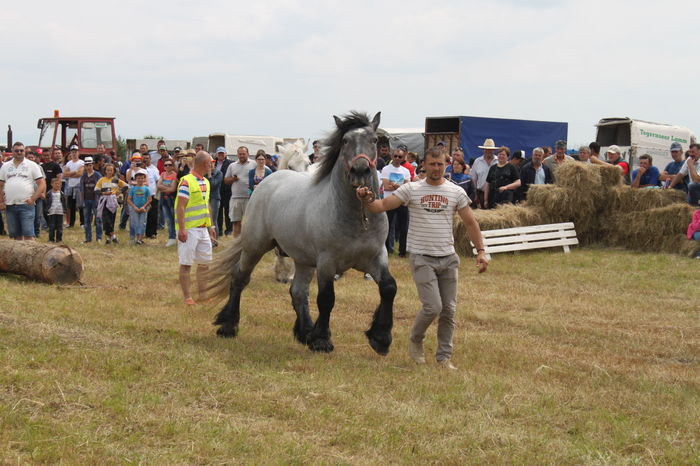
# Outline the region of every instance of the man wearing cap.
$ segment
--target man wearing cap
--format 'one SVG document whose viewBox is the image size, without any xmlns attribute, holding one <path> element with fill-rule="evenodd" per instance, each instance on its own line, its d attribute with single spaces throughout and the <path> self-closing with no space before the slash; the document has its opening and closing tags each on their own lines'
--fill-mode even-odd
<svg viewBox="0 0 700 466">
<path fill-rule="evenodd" d="M 688 201 L 690 205 L 697 208 L 700 203 L 700 155 L 698 143 L 690 144 L 689 151 L 690 155 L 685 161 L 678 173 L 674 177 L 670 184 L 669 188 L 673 188 L 687 176 L 689 177 L 688 190 Z"/>
<path fill-rule="evenodd" d="M 241 230 L 241 224 L 247 204 L 249 196 L 248 192 L 249 188 L 248 184 L 250 170 L 255 169 L 257 164 L 254 161 L 249 159 L 248 147 L 242 146 L 237 149 L 237 155 L 238 159 L 235 163 L 230 164 L 225 175 L 224 182 L 231 186 L 231 195 L 229 216 L 233 224 L 233 233 L 234 237 L 239 237 Z"/>
<path fill-rule="evenodd" d="M 25 146 L 20 142 L 15 142 L 12 147 L 13 159 L 4 163 L 0 168 L 0 211 L 6 211 L 7 227 L 10 237 L 17 240 L 34 240 L 35 236 L 34 222 L 35 214 L 35 203 L 45 192 L 46 187 L 43 173 L 39 165 L 25 158 Z"/>
<path fill-rule="evenodd" d="M 673 142 L 671 145 L 670 150 L 673 161 L 667 164 L 665 168 L 658 178 L 665 183 L 664 186 L 669 186 L 674 177 L 680 170 L 684 164 L 683 155 L 683 150 L 682 145 L 678 142 Z M 674 189 L 683 190 L 687 190 L 685 180 L 682 180 L 674 186 Z"/>
<path fill-rule="evenodd" d="M 102 219 L 96 215 L 97 211 L 97 199 L 95 191 L 95 187 L 102 174 L 94 170 L 94 163 L 92 157 L 86 156 L 84 160 L 84 172 L 79 181 L 79 186 L 76 205 L 83 212 L 85 235 L 84 243 L 88 243 L 92 242 L 92 222 L 95 218 L 96 228 L 96 241 L 100 242 L 102 238 Z"/>
<path fill-rule="evenodd" d="M 176 228 L 178 232 L 178 253 L 180 266 L 179 279 L 185 304 L 191 305 L 196 304 L 191 295 L 190 286 L 190 273 L 192 265 L 197 264 L 197 280 L 200 299 L 204 297 L 207 281 L 206 273 L 212 257 L 212 240 L 216 240 L 216 233 L 211 221 L 211 213 L 209 207 L 210 183 L 203 175 L 209 171 L 211 164 L 211 158 L 208 153 L 201 151 L 196 155 L 192 171 L 181 179 L 178 188 L 175 206 L 176 216 Z"/>
<path fill-rule="evenodd" d="M 485 197 L 486 181 L 490 167 L 496 164 L 497 160 L 494 156 L 494 152 L 497 148 L 493 139 L 487 138 L 482 145 L 477 147 L 483 149 L 483 155 L 477 158 L 474 162 L 471 171 L 471 175 L 477 190 L 477 202 L 480 208 L 486 209 L 490 206 L 486 206 Z"/>
<path fill-rule="evenodd" d="M 629 166 L 627 162 L 625 162 L 621 155 L 621 149 L 616 145 L 611 145 L 606 152 L 607 156 L 607 161 L 609 164 L 617 166 L 622 172 L 626 184 L 630 184 Z"/>
<path fill-rule="evenodd" d="M 229 215 L 229 211 L 231 195 L 231 185 L 226 183 L 222 183 L 219 190 L 220 196 L 220 203 L 217 212 L 213 212 L 216 216 L 217 232 L 218 236 L 223 232 L 227 236 L 231 234 L 233 226 Z M 226 173 L 231 162 L 228 158 L 226 149 L 222 146 L 217 148 L 215 166 L 222 174 Z"/>
<path fill-rule="evenodd" d="M 72 228 L 75 223 L 77 200 L 79 190 L 80 178 L 83 174 L 84 170 L 84 161 L 79 158 L 78 145 L 71 145 L 69 154 L 70 160 L 64 165 L 63 172 L 63 177 L 67 179 L 65 189 L 65 193 L 67 200 L 68 207 L 67 218 L 67 228 Z M 80 221 L 80 225 L 84 224 L 83 214 L 81 210 L 79 213 Z"/>
<path fill-rule="evenodd" d="M 574 158 L 566 154 L 566 148 L 567 146 L 566 141 L 560 140 L 555 143 L 555 153 L 547 157 L 543 160 L 543 164 L 550 170 L 553 181 L 555 181 L 556 177 L 556 171 L 559 166 L 566 162 L 575 161 Z"/>
</svg>

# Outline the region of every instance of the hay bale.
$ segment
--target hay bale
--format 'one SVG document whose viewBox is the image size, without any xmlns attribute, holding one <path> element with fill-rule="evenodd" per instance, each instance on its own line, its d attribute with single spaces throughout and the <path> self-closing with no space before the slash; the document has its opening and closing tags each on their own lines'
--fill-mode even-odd
<svg viewBox="0 0 700 466">
<path fill-rule="evenodd" d="M 479 224 L 481 231 L 526 226 L 537 225 L 545 223 L 552 223 L 543 221 L 540 209 L 520 205 L 504 204 L 494 209 L 486 210 L 473 210 L 474 216 Z M 458 254 L 465 255 L 472 255 L 472 249 L 469 243 L 470 239 L 464 226 L 460 218 L 456 215 L 453 225 L 453 233 L 455 240 L 455 248 Z"/>
<path fill-rule="evenodd" d="M 528 192 L 528 200 L 526 205 L 542 212 L 542 224 L 566 222 L 574 222 L 578 237 L 583 244 L 587 244 L 597 240 L 600 225 L 599 212 L 603 198 L 596 189 L 594 193 L 578 189 L 562 187 L 557 185 L 540 185 L 531 187 Z M 586 189 L 591 189 L 589 185 Z"/>
<path fill-rule="evenodd" d="M 650 252 L 666 252 L 690 254 L 700 249 L 700 243 L 688 240 L 685 235 L 693 214 L 694 210 L 690 205 L 677 203 L 669 206 L 646 210 L 612 214 L 606 222 L 605 243 L 612 245 Z M 680 240 L 681 236 L 686 242 Z"/>
<path fill-rule="evenodd" d="M 615 166 L 611 165 L 593 165 L 599 170 L 603 187 L 613 187 L 623 185 L 623 175 L 621 170 Z"/>
<path fill-rule="evenodd" d="M 605 201 L 608 207 L 613 210 L 618 210 L 624 213 L 653 209 L 667 206 L 678 203 L 685 203 L 685 194 L 681 191 L 673 189 L 634 189 L 628 186 L 618 186 L 609 190 L 605 195 L 606 199 Z"/>
<path fill-rule="evenodd" d="M 569 188 L 578 191 L 591 193 L 600 191 L 602 184 L 601 172 L 598 165 L 589 164 L 578 162 L 567 162 L 557 168 L 555 184 L 560 187 Z"/>
</svg>

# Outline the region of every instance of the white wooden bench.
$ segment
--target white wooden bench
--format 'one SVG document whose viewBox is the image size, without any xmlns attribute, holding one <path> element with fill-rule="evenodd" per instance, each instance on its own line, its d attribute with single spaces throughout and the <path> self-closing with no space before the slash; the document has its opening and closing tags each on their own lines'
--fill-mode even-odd
<svg viewBox="0 0 700 466">
<path fill-rule="evenodd" d="M 482 231 L 485 250 L 487 254 L 503 252 L 556 247 L 563 247 L 565 254 L 570 252 L 569 246 L 579 244 L 573 222 L 501 229 Z M 477 253 L 472 242 L 473 254 Z"/>
</svg>

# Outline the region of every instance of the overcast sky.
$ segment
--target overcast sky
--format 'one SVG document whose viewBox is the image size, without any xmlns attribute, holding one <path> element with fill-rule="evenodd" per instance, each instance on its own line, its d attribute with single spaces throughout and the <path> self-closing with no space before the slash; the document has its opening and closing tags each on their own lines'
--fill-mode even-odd
<svg viewBox="0 0 700 466">
<path fill-rule="evenodd" d="M 16 140 L 37 144 L 36 120 L 59 108 L 63 116 L 115 116 L 118 135 L 135 139 L 149 133 L 182 140 L 219 131 L 235 134 L 264 134 L 282 137 L 318 137 L 331 128 L 333 115 L 353 110 L 382 111 L 382 127 L 423 127 L 425 116 L 463 115 L 531 119 L 569 122 L 569 144 L 587 143 L 595 137 L 594 125 L 601 117 L 622 116 L 687 126 L 700 134 L 700 26 L 700 3 L 692 1 L 391 1 L 201 1 L 167 0 L 105 2 L 36 0 L 7 4 L 2 13 L 3 70 L 0 91 L 3 107 L 0 123 L 0 141 L 5 142 L 5 129 L 11 123 Z"/>
</svg>

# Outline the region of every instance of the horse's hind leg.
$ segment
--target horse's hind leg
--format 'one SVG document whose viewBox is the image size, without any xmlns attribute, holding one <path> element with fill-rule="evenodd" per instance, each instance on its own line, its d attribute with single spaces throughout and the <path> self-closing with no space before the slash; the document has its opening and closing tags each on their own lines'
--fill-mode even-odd
<svg viewBox="0 0 700 466">
<path fill-rule="evenodd" d="M 313 276 L 314 268 L 295 264 L 296 270 L 290 289 L 290 293 L 292 300 L 292 304 L 297 316 L 294 326 L 293 331 L 296 340 L 303 344 L 307 344 L 307 336 L 314 326 L 309 311 L 309 303 L 308 299 L 309 291 L 309 284 Z"/>
<path fill-rule="evenodd" d="M 370 346 L 380 355 L 387 355 L 392 341 L 392 336 L 391 332 L 393 324 L 393 303 L 397 290 L 396 282 L 389 272 L 387 266 L 382 266 L 379 271 L 377 283 L 378 283 L 380 295 L 380 303 L 375 312 L 371 326 L 365 333 L 369 341 Z"/>
<path fill-rule="evenodd" d="M 240 261 L 234 265 L 233 274 L 230 287 L 229 299 L 224 307 L 217 315 L 214 324 L 220 326 L 217 330 L 217 335 L 221 337 L 233 337 L 237 336 L 240 317 L 240 300 L 243 289 L 249 284 L 251 274 L 255 266 L 262 256 L 262 254 L 248 254 L 244 251 L 241 255 Z"/>
</svg>

